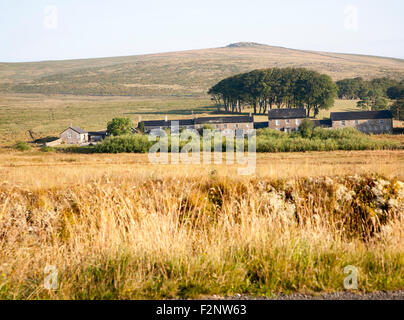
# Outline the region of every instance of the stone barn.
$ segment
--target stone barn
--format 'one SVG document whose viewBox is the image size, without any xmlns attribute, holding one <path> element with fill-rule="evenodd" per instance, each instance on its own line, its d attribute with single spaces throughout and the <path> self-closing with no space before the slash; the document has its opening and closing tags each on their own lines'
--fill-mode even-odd
<svg viewBox="0 0 404 320">
<path fill-rule="evenodd" d="M 78 127 L 73 127 L 71 126 L 66 129 L 60 134 L 60 138 L 63 143 L 70 144 L 78 144 L 87 143 L 89 139 L 88 138 L 88 133 L 82 129 Z"/>
</svg>

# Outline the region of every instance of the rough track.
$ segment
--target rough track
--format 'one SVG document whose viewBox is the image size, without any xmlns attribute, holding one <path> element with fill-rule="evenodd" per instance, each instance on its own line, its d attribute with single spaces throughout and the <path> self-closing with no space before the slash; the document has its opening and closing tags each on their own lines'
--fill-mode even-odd
<svg viewBox="0 0 404 320">
<path fill-rule="evenodd" d="M 213 296 L 207 297 L 207 299 L 228 300 L 404 300 L 404 289 L 399 291 L 393 291 L 389 292 L 381 291 L 369 293 L 364 293 L 344 292 L 328 293 L 317 295 L 312 295 L 296 293 L 297 294 L 285 295 L 283 294 L 271 297 L 256 297 L 245 295 L 225 296 L 227 297 Z"/>
</svg>

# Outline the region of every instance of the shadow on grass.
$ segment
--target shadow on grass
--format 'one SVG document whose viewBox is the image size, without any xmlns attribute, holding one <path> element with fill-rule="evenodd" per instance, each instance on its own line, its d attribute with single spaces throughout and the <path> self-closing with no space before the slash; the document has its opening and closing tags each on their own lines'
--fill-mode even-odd
<svg viewBox="0 0 404 320">
<path fill-rule="evenodd" d="M 54 141 L 60 139 L 57 137 L 52 136 L 48 136 L 46 137 L 37 139 L 33 141 L 33 143 L 42 144 L 43 144 Z"/>
</svg>

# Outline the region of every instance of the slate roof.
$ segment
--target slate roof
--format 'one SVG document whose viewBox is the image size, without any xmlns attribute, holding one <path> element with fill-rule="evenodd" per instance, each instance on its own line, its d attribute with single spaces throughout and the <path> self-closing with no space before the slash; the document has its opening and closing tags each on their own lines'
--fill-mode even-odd
<svg viewBox="0 0 404 320">
<path fill-rule="evenodd" d="M 182 119 L 178 120 L 175 120 L 179 122 L 179 126 L 182 126 L 193 125 L 194 123 L 193 119 Z"/>
<path fill-rule="evenodd" d="M 383 110 L 379 111 L 369 111 L 347 112 L 332 112 L 330 115 L 331 120 L 333 121 L 348 120 L 358 120 L 379 119 L 388 119 L 392 118 L 392 112 L 389 110 Z"/>
<path fill-rule="evenodd" d="M 83 134 L 87 133 L 87 132 L 79 127 L 70 127 L 71 129 L 81 134 Z"/>
<path fill-rule="evenodd" d="M 143 121 L 145 127 L 167 127 L 171 126 L 171 122 L 173 121 L 177 121 L 179 122 L 179 126 L 183 126 L 192 125 L 194 124 L 194 120 L 192 119 L 180 119 L 178 120 L 167 120 L 169 121 L 161 120 L 155 120 Z"/>
<path fill-rule="evenodd" d="M 102 130 L 98 131 L 92 131 L 88 132 L 89 135 L 96 136 L 103 136 L 107 134 L 107 130 Z"/>
<path fill-rule="evenodd" d="M 276 119 L 289 119 L 306 118 L 306 109 L 300 108 L 291 108 L 289 109 L 273 109 L 269 110 L 268 114 L 268 118 L 269 120 Z"/>
<path fill-rule="evenodd" d="M 253 116 L 224 116 L 222 117 L 207 117 L 195 118 L 195 124 L 201 124 L 220 123 L 249 123 L 253 122 Z"/>
<path fill-rule="evenodd" d="M 62 132 L 62 133 L 69 129 L 71 129 L 76 132 L 80 134 L 84 134 L 87 133 L 87 132 L 79 127 L 73 127 L 71 126 L 67 128 L 63 131 Z"/>
<path fill-rule="evenodd" d="M 145 127 L 167 127 L 171 126 L 171 121 L 178 121 L 180 126 L 185 126 L 197 124 L 201 124 L 224 123 L 253 123 L 253 116 L 224 116 L 222 117 L 205 117 L 190 119 L 168 120 L 167 122 L 164 120 L 155 120 L 143 121 Z"/>
<path fill-rule="evenodd" d="M 266 122 L 254 122 L 254 129 L 257 129 L 268 128 L 269 124 L 268 125 L 268 121 L 264 121 Z"/>
<path fill-rule="evenodd" d="M 142 121 L 145 127 L 153 127 L 168 126 L 169 124 L 168 120 L 167 122 L 163 120 L 151 120 L 149 121 Z"/>
</svg>

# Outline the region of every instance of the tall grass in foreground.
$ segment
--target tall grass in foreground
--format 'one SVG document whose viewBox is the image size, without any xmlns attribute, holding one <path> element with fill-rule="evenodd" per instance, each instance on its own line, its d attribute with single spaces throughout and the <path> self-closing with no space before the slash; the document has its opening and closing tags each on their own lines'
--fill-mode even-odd
<svg viewBox="0 0 404 320">
<path fill-rule="evenodd" d="M 106 176 L 86 183 L 57 187 L 36 189 L 10 184 L 0 185 L 0 299 L 41 298 L 72 299 L 183 298 L 214 294 L 222 295 L 240 293 L 255 295 L 270 295 L 282 292 L 315 292 L 343 290 L 343 267 L 353 265 L 359 269 L 359 289 L 364 291 L 404 289 L 404 245 L 403 240 L 404 184 L 399 181 L 374 177 L 303 178 L 282 180 L 252 178 L 240 180 L 221 178 L 212 173 L 206 176 L 128 179 L 123 176 Z M 45 265 L 55 265 L 59 271 L 59 288 L 55 292 L 43 289 Z"/>
<path fill-rule="evenodd" d="M 349 128 L 334 130 L 329 130 L 321 128 L 315 128 L 311 137 L 303 137 L 298 132 L 290 133 L 286 133 L 271 129 L 261 129 L 257 130 L 256 144 L 256 151 L 260 153 L 273 152 L 292 152 L 315 151 L 356 150 L 391 150 L 404 149 L 400 142 L 384 139 L 376 138 L 361 133 L 355 129 Z M 89 152 L 108 153 L 147 153 L 156 142 L 150 141 L 147 135 L 136 134 L 136 135 L 109 137 L 99 144 L 94 148 L 88 150 Z M 191 146 L 196 143 L 198 150 L 204 150 L 203 138 L 199 136 L 196 132 L 189 131 L 189 141 L 180 140 L 179 146 L 179 150 L 183 150 L 186 145 Z M 218 150 L 226 151 L 227 143 L 225 137 L 216 138 L 212 135 L 206 139 L 209 143 L 211 151 Z M 248 143 L 247 138 L 238 141 L 234 138 L 234 150 L 242 148 L 248 152 Z M 167 144 L 167 150 L 171 151 L 171 135 L 168 135 Z M 76 148 L 78 152 L 84 149 Z M 70 152 L 76 152 L 72 148 Z M 192 135 L 194 138 L 193 142 L 191 139 Z"/>
<path fill-rule="evenodd" d="M 270 129 L 262 129 L 257 131 L 257 152 L 290 152 L 313 151 L 355 150 L 394 150 L 403 148 L 399 142 L 386 139 L 377 139 L 371 136 L 364 134 L 353 128 L 337 129 L 331 129 L 315 128 L 310 138 L 303 137 L 298 133 L 292 133 L 290 134 Z"/>
</svg>

